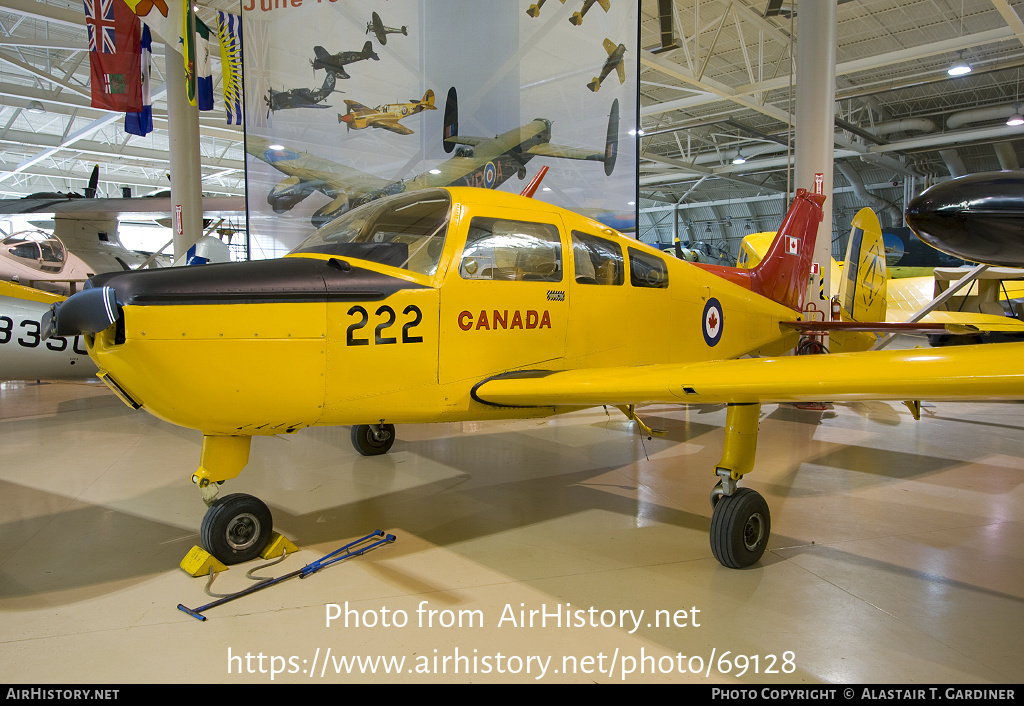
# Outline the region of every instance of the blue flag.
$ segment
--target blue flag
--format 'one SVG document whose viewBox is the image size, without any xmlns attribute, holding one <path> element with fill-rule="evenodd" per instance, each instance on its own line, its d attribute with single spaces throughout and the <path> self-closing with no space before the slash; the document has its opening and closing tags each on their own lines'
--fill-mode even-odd
<svg viewBox="0 0 1024 706">
<path fill-rule="evenodd" d="M 141 50 L 142 101 L 143 106 L 140 112 L 130 112 L 125 114 L 125 131 L 133 135 L 144 136 L 153 131 L 151 87 L 150 81 L 152 58 L 152 46 L 151 33 L 147 24 L 143 23 L 140 42 Z"/>
</svg>

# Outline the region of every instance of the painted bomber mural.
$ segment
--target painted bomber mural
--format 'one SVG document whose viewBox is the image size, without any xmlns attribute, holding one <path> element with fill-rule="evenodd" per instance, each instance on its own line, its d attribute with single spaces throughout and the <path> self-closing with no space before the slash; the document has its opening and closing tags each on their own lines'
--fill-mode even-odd
<svg viewBox="0 0 1024 706">
<path fill-rule="evenodd" d="M 519 193 L 544 165 L 550 168 L 536 197 L 619 226 L 635 217 L 636 145 L 630 130 L 637 122 L 637 3 L 618 0 L 546 2 L 485 2 L 461 0 L 243 0 L 243 17 L 248 205 L 254 258 L 281 256 L 313 230 L 357 206 L 384 195 L 438 186 L 469 185 Z"/>
</svg>

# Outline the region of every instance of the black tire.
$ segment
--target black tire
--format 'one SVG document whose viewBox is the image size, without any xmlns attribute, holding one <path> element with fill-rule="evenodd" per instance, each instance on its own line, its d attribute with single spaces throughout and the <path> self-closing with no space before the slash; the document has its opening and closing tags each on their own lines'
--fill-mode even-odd
<svg viewBox="0 0 1024 706">
<path fill-rule="evenodd" d="M 255 558 L 262 552 L 272 532 L 272 516 L 268 507 L 259 499 L 251 495 L 236 493 L 218 499 L 209 507 L 202 523 L 200 537 L 203 548 L 226 565 L 242 563 Z"/>
<path fill-rule="evenodd" d="M 732 496 L 722 496 L 715 505 L 713 512 L 710 533 L 711 548 L 716 559 L 724 566 L 731 568 L 744 568 L 752 565 L 759 560 L 765 551 L 770 534 L 770 516 L 767 502 L 755 491 L 749 488 L 740 488 Z"/>
<path fill-rule="evenodd" d="M 391 424 L 384 424 L 380 427 L 386 435 L 386 439 L 378 440 L 375 436 L 369 425 L 356 425 L 351 428 L 351 440 L 354 447 L 359 453 L 365 456 L 373 456 L 388 453 L 395 440 L 395 426 Z"/>
</svg>

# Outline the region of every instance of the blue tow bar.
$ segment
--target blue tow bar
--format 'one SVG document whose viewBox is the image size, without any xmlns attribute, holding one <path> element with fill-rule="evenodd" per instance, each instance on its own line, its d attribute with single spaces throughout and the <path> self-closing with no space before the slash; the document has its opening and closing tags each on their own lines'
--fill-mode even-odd
<svg viewBox="0 0 1024 706">
<path fill-rule="evenodd" d="M 266 579 L 248 588 L 194 609 L 178 604 L 178 609 L 201 621 L 208 619 L 201 614 L 207 610 L 296 577 L 303 579 L 335 563 L 362 555 L 382 545 L 393 543 L 396 539 L 395 535 L 383 533 L 380 529 L 368 535 L 354 541 L 297 570 L 279 577 Z"/>
</svg>

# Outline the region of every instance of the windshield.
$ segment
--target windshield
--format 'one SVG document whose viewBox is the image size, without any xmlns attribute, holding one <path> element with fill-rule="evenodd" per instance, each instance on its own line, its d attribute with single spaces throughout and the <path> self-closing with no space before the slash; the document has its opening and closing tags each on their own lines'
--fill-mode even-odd
<svg viewBox="0 0 1024 706">
<path fill-rule="evenodd" d="M 22 259 L 34 261 L 28 264 L 36 268 L 51 272 L 59 271 L 62 267 L 65 259 L 65 250 L 63 245 L 59 240 L 40 231 L 23 231 L 11 235 L 3 240 L 0 246 L 5 247 L 10 255 Z"/>
<path fill-rule="evenodd" d="M 449 218 L 450 198 L 446 190 L 430 189 L 376 200 L 351 211 L 325 225 L 293 250 L 290 254 L 314 253 L 361 259 L 428 275 L 435 274 L 440 259 Z"/>
</svg>

